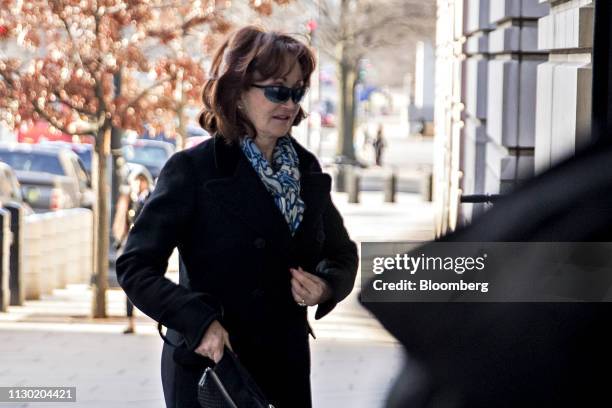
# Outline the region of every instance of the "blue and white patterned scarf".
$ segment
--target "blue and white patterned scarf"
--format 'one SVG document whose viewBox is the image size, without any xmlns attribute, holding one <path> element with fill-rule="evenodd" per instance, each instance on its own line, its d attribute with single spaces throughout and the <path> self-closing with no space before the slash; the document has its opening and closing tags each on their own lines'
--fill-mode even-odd
<svg viewBox="0 0 612 408">
<path fill-rule="evenodd" d="M 299 162 L 297 154 L 288 137 L 282 137 L 278 139 L 273 152 L 271 166 L 250 137 L 244 137 L 241 142 L 242 150 L 268 191 L 272 194 L 276 205 L 284 216 L 292 235 L 294 235 L 303 218 L 305 205 L 300 196 L 300 183 Z"/>
</svg>

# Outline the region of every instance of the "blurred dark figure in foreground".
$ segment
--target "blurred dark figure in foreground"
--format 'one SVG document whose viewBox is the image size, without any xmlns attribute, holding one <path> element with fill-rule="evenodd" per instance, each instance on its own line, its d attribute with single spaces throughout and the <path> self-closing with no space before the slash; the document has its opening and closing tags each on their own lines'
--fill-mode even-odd
<svg viewBox="0 0 612 408">
<path fill-rule="evenodd" d="M 138 216 L 141 212 L 148 197 L 151 191 L 151 176 L 145 173 L 146 169 L 143 169 L 136 165 L 132 164 L 125 182 L 120 189 L 120 196 L 117 203 L 115 217 L 113 221 L 113 234 L 116 242 L 117 256 L 122 254 L 128 234 Z M 124 332 L 126 334 L 131 334 L 135 332 L 135 325 L 133 312 L 135 308 L 130 300 L 126 295 L 126 313 L 128 320 L 128 324 Z"/>
<path fill-rule="evenodd" d="M 580 406 L 612 406 L 612 396 L 609 392 L 609 376 L 604 374 L 612 367 L 612 304 L 604 302 L 541 303 L 363 303 L 405 347 L 411 360 L 397 380 L 388 398 L 387 407 L 451 407 L 456 408 L 536 406 L 543 407 Z M 449 242 L 612 242 L 612 147 L 599 147 L 590 148 L 526 183 L 514 193 L 496 202 L 492 209 L 471 224 L 439 240 Z M 501 274 L 511 275 L 513 270 L 502 270 Z"/>
</svg>

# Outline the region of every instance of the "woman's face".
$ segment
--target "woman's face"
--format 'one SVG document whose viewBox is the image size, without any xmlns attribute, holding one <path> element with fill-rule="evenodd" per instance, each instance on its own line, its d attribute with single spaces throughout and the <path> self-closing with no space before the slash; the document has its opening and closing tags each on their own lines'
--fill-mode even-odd
<svg viewBox="0 0 612 408">
<path fill-rule="evenodd" d="M 265 97 L 263 89 L 252 87 L 243 93 L 241 97 L 242 111 L 254 126 L 258 137 L 271 138 L 278 138 L 286 135 L 289 131 L 299 111 L 299 104 L 294 103 L 290 97 L 285 103 L 276 103 L 269 100 Z M 295 63 L 289 73 L 284 78 L 270 78 L 258 81 L 254 81 L 254 84 L 261 85 L 282 85 L 291 88 L 297 88 L 303 86 L 304 82 L 301 69 L 298 63 Z"/>
</svg>

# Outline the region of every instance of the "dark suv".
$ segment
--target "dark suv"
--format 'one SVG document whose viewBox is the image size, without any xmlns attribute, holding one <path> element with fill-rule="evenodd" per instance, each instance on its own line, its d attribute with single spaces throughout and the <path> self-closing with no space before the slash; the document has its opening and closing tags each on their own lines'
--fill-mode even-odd
<svg viewBox="0 0 612 408">
<path fill-rule="evenodd" d="M 123 156 L 127 162 L 139 164 L 147 168 L 154 180 L 156 180 L 162 168 L 166 162 L 175 151 L 174 146 L 168 142 L 144 139 L 138 139 L 132 142 L 124 142 L 123 147 Z"/>
<path fill-rule="evenodd" d="M 6 163 L 0 162 L 0 206 L 3 206 L 8 203 L 12 202 L 20 204 L 24 209 L 26 215 L 30 214 L 33 212 L 31 208 L 23 198 L 20 184 L 12 168 L 8 165 Z"/>
<path fill-rule="evenodd" d="M 7 163 L 14 170 L 21 185 L 23 198 L 37 212 L 68 208 L 81 207 L 91 208 L 93 201 L 93 197 L 90 180 L 82 162 L 74 152 L 68 149 L 59 147 L 46 147 L 28 144 L 9 144 L 0 146 L 0 161 Z"/>
</svg>

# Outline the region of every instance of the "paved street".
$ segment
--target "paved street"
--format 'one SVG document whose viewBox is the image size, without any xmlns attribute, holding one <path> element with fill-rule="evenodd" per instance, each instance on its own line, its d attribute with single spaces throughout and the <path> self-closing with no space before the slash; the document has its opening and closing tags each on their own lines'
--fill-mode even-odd
<svg viewBox="0 0 612 408">
<path fill-rule="evenodd" d="M 155 323 L 137 311 L 137 334 L 123 336 L 125 299 L 121 290 L 115 289 L 108 292 L 109 318 L 101 320 L 89 319 L 91 292 L 86 285 L 70 285 L 65 289 L 60 289 L 38 301 L 29 301 L 23 306 L 10 308 L 9 312 L 0 315 L 0 386 L 77 386 L 77 403 L 48 403 L 44 406 L 91 407 L 164 407 L 159 372 L 159 357 L 162 343 L 156 332 Z M 381 407 L 386 392 L 403 360 L 401 348 L 357 302 L 359 280 L 354 293 L 330 315 L 318 322 L 311 318 L 317 339 L 312 341 L 312 377 L 314 406 L 318 408 L 333 408 L 344 406 L 354 408 Z M 351 236 L 357 241 L 406 240 L 423 240 L 432 238 L 433 211 L 431 203 L 423 202 L 419 195 L 400 193 L 396 204 L 384 204 L 381 192 L 363 192 L 360 204 L 347 204 L 346 194 L 334 193 L 334 200 L 342 213 Z M 0 404 L 0 406 L 31 407 L 41 404 Z M 169 277 L 176 279 L 175 262 L 171 262 Z"/>
</svg>

